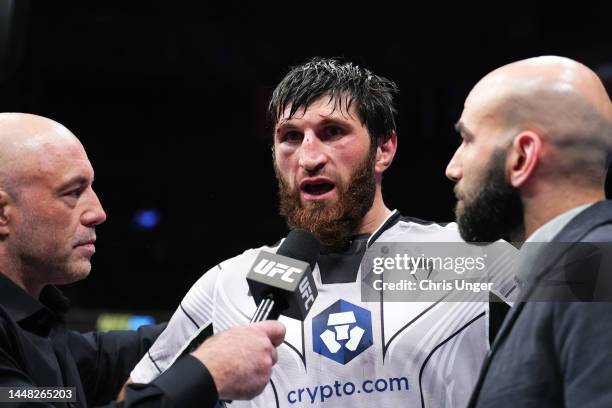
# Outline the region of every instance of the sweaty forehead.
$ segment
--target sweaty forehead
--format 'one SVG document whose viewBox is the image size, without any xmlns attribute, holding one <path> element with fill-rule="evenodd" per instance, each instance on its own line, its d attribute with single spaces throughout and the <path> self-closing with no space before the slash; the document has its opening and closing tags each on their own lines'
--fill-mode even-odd
<svg viewBox="0 0 612 408">
<path fill-rule="evenodd" d="M 329 118 L 327 119 L 340 118 L 346 120 L 361 120 L 356 110 L 356 101 L 352 98 L 348 96 L 333 97 L 329 95 L 324 95 L 307 106 L 299 106 L 292 115 L 293 103 L 288 104 L 284 111 L 280 114 L 277 123 L 277 127 L 291 120 L 298 120 L 303 119 L 306 115 L 322 119 Z"/>
</svg>

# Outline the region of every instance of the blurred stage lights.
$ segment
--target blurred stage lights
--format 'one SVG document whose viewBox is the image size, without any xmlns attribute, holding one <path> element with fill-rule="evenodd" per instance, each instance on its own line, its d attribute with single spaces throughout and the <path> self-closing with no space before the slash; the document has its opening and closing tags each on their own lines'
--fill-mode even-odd
<svg viewBox="0 0 612 408">
<path fill-rule="evenodd" d="M 138 211 L 134 214 L 133 221 L 134 226 L 139 230 L 151 230 L 158 226 L 161 217 L 158 211 L 153 209 L 147 209 Z"/>
<path fill-rule="evenodd" d="M 98 317 L 96 324 L 97 331 L 124 330 L 135 330 L 144 325 L 148 325 L 157 323 L 152 316 L 144 315 L 138 315 L 123 313 L 101 313 Z"/>
</svg>

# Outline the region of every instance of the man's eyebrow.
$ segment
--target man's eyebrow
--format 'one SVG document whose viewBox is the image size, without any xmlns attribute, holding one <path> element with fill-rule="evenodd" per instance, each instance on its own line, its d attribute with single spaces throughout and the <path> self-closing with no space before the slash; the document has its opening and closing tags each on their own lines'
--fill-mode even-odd
<svg viewBox="0 0 612 408">
<path fill-rule="evenodd" d="M 74 186 L 82 186 L 90 184 L 90 182 L 93 183 L 94 179 L 90 179 L 84 176 L 77 176 L 72 178 L 66 182 L 61 184 L 59 188 L 59 190 L 64 190 Z"/>
<path fill-rule="evenodd" d="M 277 133 L 282 130 L 295 129 L 298 127 L 296 126 L 290 122 L 290 119 L 286 119 L 281 122 L 278 123 L 275 130 L 275 133 Z"/>
<path fill-rule="evenodd" d="M 325 116 L 318 125 L 319 126 L 335 125 L 346 126 L 351 126 L 349 120 L 341 116 Z M 275 133 L 281 132 L 279 131 L 284 130 L 298 129 L 299 127 L 291 122 L 291 118 L 289 119 L 285 119 L 279 122 L 276 127 Z"/>
<path fill-rule="evenodd" d="M 473 137 L 473 133 L 468 130 L 461 120 L 454 125 L 455 130 L 459 133 L 463 135 L 463 134 L 468 136 Z"/>
<path fill-rule="evenodd" d="M 321 125 L 328 125 L 333 124 L 347 126 L 351 126 L 351 124 L 348 119 L 346 119 L 342 117 L 334 116 L 336 117 L 327 117 L 320 122 Z"/>
</svg>

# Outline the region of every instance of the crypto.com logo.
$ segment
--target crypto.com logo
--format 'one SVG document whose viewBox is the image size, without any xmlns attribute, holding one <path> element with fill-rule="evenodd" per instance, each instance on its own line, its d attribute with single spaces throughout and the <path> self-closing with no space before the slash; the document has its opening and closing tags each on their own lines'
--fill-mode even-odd
<svg viewBox="0 0 612 408">
<path fill-rule="evenodd" d="M 373 344 L 372 333 L 371 315 L 370 311 L 344 300 L 339 300 L 312 319 L 313 351 L 344 365 L 359 355 Z"/>
</svg>

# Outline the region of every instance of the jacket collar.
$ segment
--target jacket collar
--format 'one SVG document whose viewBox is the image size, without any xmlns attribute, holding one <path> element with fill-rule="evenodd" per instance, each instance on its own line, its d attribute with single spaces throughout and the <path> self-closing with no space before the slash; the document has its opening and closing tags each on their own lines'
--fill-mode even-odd
<svg viewBox="0 0 612 408">
<path fill-rule="evenodd" d="M 578 242 L 582 240 L 585 235 L 600 225 L 608 223 L 612 220 L 612 200 L 606 200 L 595 203 L 580 213 L 575 217 L 553 238 L 553 242 Z"/>
<path fill-rule="evenodd" d="M 0 273 L 0 304 L 17 323 L 34 322 L 49 327 L 57 321 L 62 319 L 70 304 L 69 300 L 55 286 L 51 285 L 46 286 L 42 291 L 39 299 L 35 299 L 10 279 L 2 273 Z"/>
</svg>

